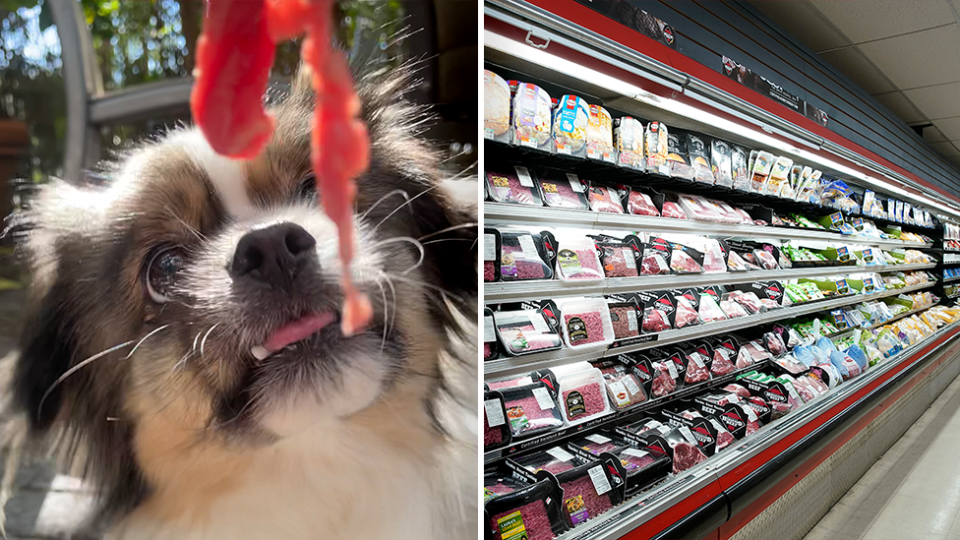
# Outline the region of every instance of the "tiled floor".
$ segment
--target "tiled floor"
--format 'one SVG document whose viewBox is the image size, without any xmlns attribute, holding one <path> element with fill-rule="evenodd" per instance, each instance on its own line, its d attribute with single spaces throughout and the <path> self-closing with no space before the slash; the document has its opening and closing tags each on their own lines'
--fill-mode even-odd
<svg viewBox="0 0 960 540">
<path fill-rule="evenodd" d="M 960 429 L 960 379 L 957 379 L 907 432 L 843 497 L 807 536 L 805 540 L 960 540 Z"/>
</svg>

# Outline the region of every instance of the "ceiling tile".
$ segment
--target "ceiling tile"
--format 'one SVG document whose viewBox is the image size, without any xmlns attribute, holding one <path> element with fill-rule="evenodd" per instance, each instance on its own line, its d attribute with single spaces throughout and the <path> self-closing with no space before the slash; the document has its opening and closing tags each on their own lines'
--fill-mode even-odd
<svg viewBox="0 0 960 540">
<path fill-rule="evenodd" d="M 898 117 L 906 123 L 910 123 L 922 121 L 926 119 L 924 115 L 900 92 L 888 92 L 890 93 L 879 94 L 872 96 Z"/>
<path fill-rule="evenodd" d="M 942 0 L 926 1 L 880 0 L 841 1 L 833 0 L 817 0 L 810 3 L 853 42 L 858 43 L 895 36 L 943 25 L 954 22 L 953 13 L 948 3 Z"/>
<path fill-rule="evenodd" d="M 960 118 L 952 118 L 948 119 L 942 119 L 933 121 L 934 125 L 938 128 L 947 139 L 952 141 L 956 140 L 960 140 Z"/>
<path fill-rule="evenodd" d="M 883 73 L 871 64 L 861 51 L 854 46 L 818 54 L 858 85 L 869 93 L 874 94 L 894 91 L 896 89 Z"/>
<path fill-rule="evenodd" d="M 853 43 L 825 19 L 822 14 L 807 1 L 787 0 L 760 0 L 749 3 L 805 45 L 815 51 L 821 51 L 838 48 Z"/>
<path fill-rule="evenodd" d="M 943 142 L 931 143 L 932 147 L 941 154 L 949 158 L 955 158 L 960 157 L 960 150 L 957 150 L 956 143 L 947 141 L 948 142 Z"/>
<path fill-rule="evenodd" d="M 936 126 L 931 126 L 923 129 L 923 139 L 929 143 L 945 142 L 948 140 Z"/>
<path fill-rule="evenodd" d="M 907 90 L 902 93 L 928 118 L 933 119 L 960 116 L 960 99 L 956 99 L 960 94 L 960 82 Z"/>
<path fill-rule="evenodd" d="M 960 81 L 960 64 L 957 60 L 957 51 L 960 51 L 960 27 L 955 24 L 950 26 L 858 45 L 862 52 L 901 89 L 915 88 Z"/>
</svg>

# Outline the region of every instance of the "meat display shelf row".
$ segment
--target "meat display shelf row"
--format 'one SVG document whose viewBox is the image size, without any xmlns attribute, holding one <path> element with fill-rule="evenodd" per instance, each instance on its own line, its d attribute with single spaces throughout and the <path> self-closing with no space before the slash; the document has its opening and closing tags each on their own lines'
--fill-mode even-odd
<svg viewBox="0 0 960 540">
<path fill-rule="evenodd" d="M 852 396 L 873 385 L 885 382 L 899 374 L 909 365 L 922 359 L 920 352 L 939 340 L 944 342 L 939 346 L 946 346 L 946 340 L 955 338 L 960 322 L 942 328 L 930 338 L 906 348 L 898 354 L 871 368 L 855 379 L 848 381 L 784 417 L 763 427 L 755 433 L 704 462 L 689 469 L 654 488 L 638 495 L 582 526 L 560 535 L 556 540 L 577 540 L 619 538 L 643 526 L 683 500 L 699 491 L 709 484 L 724 480 L 720 485 L 729 485 L 736 482 L 737 478 L 751 473 L 742 469 L 761 453 L 800 430 Z M 672 524 L 660 521 L 648 532 L 652 535 Z"/>
<path fill-rule="evenodd" d="M 621 354 L 649 349 L 766 324 L 857 303 L 874 300 L 931 287 L 937 283 L 932 281 L 897 289 L 891 289 L 865 295 L 852 295 L 795 305 L 755 315 L 680 329 L 645 335 L 646 342 L 604 350 L 593 349 L 587 351 L 564 349 L 484 362 L 483 369 L 485 378 L 492 376 L 503 377 L 516 374 L 525 374 L 535 370 L 586 360 L 592 360 L 602 357 L 611 357 Z"/>
<path fill-rule="evenodd" d="M 600 282 L 585 284 L 555 280 L 540 280 L 505 282 L 484 283 L 484 303 L 488 304 L 576 296 L 604 295 L 685 287 L 702 287 L 714 285 L 729 285 L 762 281 L 807 278 L 866 272 L 887 272 L 931 269 L 937 267 L 934 262 L 913 264 L 866 266 L 840 266 L 796 268 L 780 270 L 694 274 L 655 275 L 620 278 L 608 278 Z"/>
<path fill-rule="evenodd" d="M 722 387 L 735 380 L 738 375 L 765 367 L 769 360 L 763 360 L 747 368 L 740 369 L 722 376 L 711 375 L 712 379 L 698 383 L 684 386 L 679 390 L 666 396 L 651 399 L 619 411 L 615 411 L 581 424 L 577 425 L 562 427 L 554 431 L 513 443 L 506 447 L 488 451 L 484 453 L 484 461 L 485 465 L 495 462 L 504 457 L 523 452 L 529 452 L 537 448 L 556 445 L 569 438 L 588 430 L 616 424 L 628 423 L 641 419 L 644 412 L 654 409 L 672 401 L 686 398 L 698 394 L 707 389 Z"/>
<path fill-rule="evenodd" d="M 798 228 L 716 223 L 686 219 L 679 219 L 623 214 L 617 214 L 492 202 L 486 201 L 484 205 L 484 225 L 517 225 L 547 227 L 568 227 L 607 230 L 684 233 L 688 234 L 758 239 L 767 238 L 826 241 L 847 244 L 878 246 L 884 248 L 903 248 L 926 249 L 932 247 L 932 243 L 907 242 L 895 240 L 841 234 L 822 230 Z"/>
</svg>

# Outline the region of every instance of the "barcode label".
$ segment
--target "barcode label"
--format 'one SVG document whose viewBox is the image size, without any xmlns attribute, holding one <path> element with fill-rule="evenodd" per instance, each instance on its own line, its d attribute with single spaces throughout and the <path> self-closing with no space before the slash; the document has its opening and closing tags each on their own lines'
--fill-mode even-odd
<svg viewBox="0 0 960 540">
<path fill-rule="evenodd" d="M 676 379 L 678 378 L 678 372 L 674 363 L 671 359 L 665 362 L 671 378 Z"/>
<path fill-rule="evenodd" d="M 638 395 L 641 391 L 640 387 L 635 383 L 633 376 L 626 376 L 622 380 L 627 390 L 633 395 Z"/>
<path fill-rule="evenodd" d="M 536 311 L 530 312 L 530 319 L 531 323 L 534 327 L 535 331 L 542 334 L 550 333 L 549 327 L 546 321 L 541 313 Z"/>
<path fill-rule="evenodd" d="M 603 495 L 611 490 L 610 484 L 603 470 L 603 465 L 599 465 L 588 470 L 589 474 L 598 495 Z"/>
<path fill-rule="evenodd" d="M 496 238 L 494 234 L 484 234 L 484 261 L 496 261 Z"/>
<path fill-rule="evenodd" d="M 539 255 L 531 235 L 522 235 L 518 237 L 518 242 L 524 255 L 527 260 L 536 260 L 539 256 Z"/>
<path fill-rule="evenodd" d="M 496 341 L 496 337 L 494 323 L 492 316 L 484 316 L 484 342 L 487 343 Z"/>
<path fill-rule="evenodd" d="M 679 428 L 680 432 L 687 441 L 694 445 L 698 444 L 691 431 L 688 426 L 683 426 Z"/>
<path fill-rule="evenodd" d="M 515 166 L 515 170 L 517 174 L 519 181 L 522 186 L 529 187 L 533 187 L 533 181 L 528 169 L 525 167 L 519 166 Z"/>
<path fill-rule="evenodd" d="M 554 402 L 549 392 L 546 388 L 538 387 L 533 389 L 534 396 L 537 400 L 539 405 L 542 410 L 552 410 L 555 406 Z"/>
<path fill-rule="evenodd" d="M 612 440 L 599 434 L 586 435 L 586 439 L 597 444 L 604 444 Z"/>
<path fill-rule="evenodd" d="M 795 388 L 793 384 L 787 383 L 784 384 L 790 396 L 795 400 L 799 400 L 799 395 Z"/>
<path fill-rule="evenodd" d="M 649 452 L 642 450 L 630 447 L 628 447 L 621 451 L 621 455 L 633 456 L 638 458 L 642 458 L 648 456 Z"/>
<path fill-rule="evenodd" d="M 700 354 L 696 352 L 695 352 L 690 355 L 691 359 L 695 362 L 697 366 L 701 368 L 705 368 L 705 364 L 704 360 Z"/>
<path fill-rule="evenodd" d="M 629 331 L 638 331 L 638 320 L 637 313 L 634 309 L 627 312 L 628 325 Z"/>
<path fill-rule="evenodd" d="M 560 447 L 553 447 L 546 450 L 547 453 L 558 460 L 566 462 L 571 461 L 574 459 L 573 455 Z"/>
<path fill-rule="evenodd" d="M 505 419 L 500 400 L 496 399 L 484 400 L 484 405 L 486 413 L 487 422 L 490 427 L 495 427 L 505 424 Z"/>
<path fill-rule="evenodd" d="M 636 260 L 634 254 L 634 250 L 631 248 L 623 248 L 622 253 L 624 257 L 624 261 L 625 265 L 628 269 L 636 269 Z"/>
<path fill-rule="evenodd" d="M 584 192 L 583 186 L 580 181 L 577 175 L 572 173 L 565 173 L 571 188 L 575 192 L 580 193 Z"/>
</svg>

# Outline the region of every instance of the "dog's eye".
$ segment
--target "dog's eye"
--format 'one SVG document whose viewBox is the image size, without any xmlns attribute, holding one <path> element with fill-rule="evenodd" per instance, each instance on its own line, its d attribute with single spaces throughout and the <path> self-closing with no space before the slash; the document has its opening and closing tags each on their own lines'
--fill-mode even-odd
<svg viewBox="0 0 960 540">
<path fill-rule="evenodd" d="M 181 271 L 184 264 L 182 252 L 179 248 L 166 248 L 156 252 L 147 268 L 145 279 L 147 290 L 152 300 L 158 303 L 165 303 L 171 300 L 177 276 Z"/>
<path fill-rule="evenodd" d="M 314 174 L 310 173 L 303 178 L 298 185 L 297 190 L 297 197 L 300 199 L 315 199 L 317 195 L 316 188 L 316 179 Z"/>
</svg>

